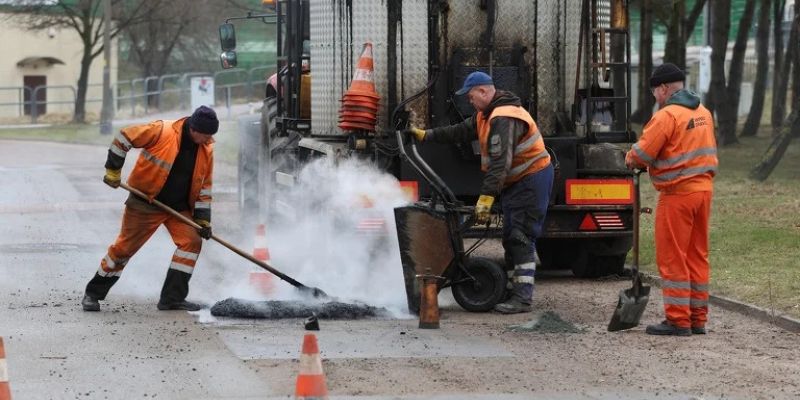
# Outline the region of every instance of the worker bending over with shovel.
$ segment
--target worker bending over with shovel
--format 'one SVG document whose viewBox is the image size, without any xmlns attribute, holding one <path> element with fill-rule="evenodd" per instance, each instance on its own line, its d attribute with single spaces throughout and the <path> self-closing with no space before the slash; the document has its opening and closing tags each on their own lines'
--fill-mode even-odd
<svg viewBox="0 0 800 400">
<path fill-rule="evenodd" d="M 532 117 L 521 105 L 520 99 L 512 93 L 496 89 L 490 76 L 482 72 L 472 72 L 465 80 L 462 88 L 455 95 L 467 95 L 470 103 L 476 109 L 476 113 L 456 125 L 425 130 L 414 128 L 408 130 L 417 140 L 444 143 L 480 141 L 481 168 L 485 175 L 475 210 L 476 224 L 488 223 L 492 206 L 498 198 L 503 214 L 503 241 L 506 263 L 514 267 L 512 298 L 495 306 L 495 311 L 505 314 L 530 312 L 534 287 L 536 239 L 541 233 L 549 201 L 554 172 L 541 135 Z"/>
<path fill-rule="evenodd" d="M 710 210 L 713 190 L 713 181 L 718 165 L 713 117 L 701 103 L 698 96 L 684 87 L 685 74 L 675 64 L 665 63 L 654 70 L 650 79 L 650 86 L 659 108 L 646 125 L 639 140 L 626 155 L 626 163 L 629 168 L 647 168 L 654 187 L 660 192 L 656 210 L 655 231 L 656 261 L 661 279 L 666 320 L 659 324 L 647 326 L 646 333 L 654 335 L 668 335 L 687 336 L 706 333 L 708 302 L 709 264 L 708 259 Z"/>
<path fill-rule="evenodd" d="M 127 152 L 132 148 L 142 149 L 134 168 L 128 179 L 128 185 L 146 194 L 149 199 L 142 199 L 132 194 L 127 199 L 119 235 L 101 261 L 99 268 L 87 286 L 82 303 L 84 311 L 100 311 L 99 300 L 104 300 L 111 287 L 117 282 L 126 264 L 162 224 L 166 227 L 177 247 L 171 261 L 157 306 L 158 310 L 199 310 L 203 306 L 186 300 L 189 282 L 202 246 L 202 238 L 211 238 L 211 196 L 213 161 L 213 135 L 218 131 L 219 122 L 212 108 L 201 106 L 190 116 L 174 121 L 157 120 L 148 124 L 126 127 L 118 133 L 109 149 L 103 181 L 113 188 L 120 187 L 121 173 Z M 154 199 L 193 219 L 203 228 L 199 231 L 149 203 Z"/>
</svg>

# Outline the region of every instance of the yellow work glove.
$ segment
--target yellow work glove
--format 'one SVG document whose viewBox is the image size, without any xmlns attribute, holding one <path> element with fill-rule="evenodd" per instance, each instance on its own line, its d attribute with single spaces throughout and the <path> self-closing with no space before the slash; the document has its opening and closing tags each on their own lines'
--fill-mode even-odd
<svg viewBox="0 0 800 400">
<path fill-rule="evenodd" d="M 195 219 L 194 222 L 201 226 L 201 229 L 198 230 L 199 235 L 203 238 L 206 239 L 210 239 L 212 235 L 211 223 L 208 221 L 201 219 Z"/>
<path fill-rule="evenodd" d="M 414 127 L 412 127 L 406 130 L 407 134 L 414 137 L 417 141 L 422 142 L 423 142 L 426 136 L 426 131 L 423 129 L 418 128 Z"/>
<path fill-rule="evenodd" d="M 475 209 L 476 224 L 481 225 L 485 224 L 489 221 L 491 208 L 494 202 L 495 198 L 492 196 L 485 195 L 481 195 L 478 200 L 476 204 Z"/>
<path fill-rule="evenodd" d="M 121 169 L 110 169 L 106 168 L 106 173 L 103 178 L 103 182 L 109 186 L 113 188 L 119 188 L 121 181 Z"/>
</svg>

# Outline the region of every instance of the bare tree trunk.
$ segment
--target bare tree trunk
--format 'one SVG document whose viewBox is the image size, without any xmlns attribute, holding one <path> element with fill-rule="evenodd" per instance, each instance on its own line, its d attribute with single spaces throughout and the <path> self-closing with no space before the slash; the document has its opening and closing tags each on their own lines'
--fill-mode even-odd
<svg viewBox="0 0 800 400">
<path fill-rule="evenodd" d="M 769 60 L 769 35 L 771 4 L 771 0 L 761 0 L 760 4 L 758 24 L 756 39 L 757 59 L 758 57 L 756 78 L 754 86 L 753 101 L 746 121 L 740 136 L 749 137 L 756 136 L 760 126 L 763 113 L 763 108 L 768 76 Z"/>
<path fill-rule="evenodd" d="M 795 55 L 800 51 L 798 48 L 798 41 L 800 41 L 800 36 L 798 30 L 794 28 L 798 25 L 794 22 L 787 42 L 787 46 L 779 76 L 778 86 L 773 89 L 773 112 L 781 116 L 785 115 L 786 111 L 786 102 L 788 89 L 792 74 L 792 66 Z"/>
<path fill-rule="evenodd" d="M 770 146 L 764 154 L 758 164 L 750 171 L 750 178 L 759 181 L 765 181 L 779 163 L 786 151 L 793 137 L 797 135 L 800 130 L 800 118 L 798 118 L 800 110 L 795 109 L 790 115 L 780 131 L 779 135 L 774 137 Z"/>
<path fill-rule="evenodd" d="M 711 24 L 711 45 L 712 49 L 711 58 L 711 78 L 707 106 L 712 113 L 715 111 L 723 112 L 724 99 L 726 90 L 725 63 L 730 25 L 731 0 L 710 0 Z"/>
<path fill-rule="evenodd" d="M 686 20 L 684 33 L 684 43 L 688 42 L 695 28 L 697 21 L 702 14 L 704 8 L 706 4 L 706 0 L 696 0 L 693 7 L 688 16 Z"/>
<path fill-rule="evenodd" d="M 794 61 L 793 62 L 793 92 L 792 101 L 793 111 L 797 111 L 798 107 L 800 107 L 800 43 L 797 42 L 800 41 L 800 9 L 799 4 L 796 3 L 794 8 L 795 12 L 792 31 L 794 32 L 795 41 L 790 42 L 793 47 L 792 52 Z"/>
<path fill-rule="evenodd" d="M 738 110 L 740 98 L 743 72 L 744 58 L 755 9 L 755 0 L 747 0 L 744 11 L 740 20 L 736 39 L 733 50 L 727 87 L 725 93 L 724 100 L 718 103 L 718 111 L 719 141 L 720 145 L 728 145 L 738 143 L 736 132 L 736 127 L 738 120 Z"/>
<path fill-rule="evenodd" d="M 760 162 L 750 171 L 750 178 L 760 181 L 766 180 L 783 157 L 791 141 L 795 137 L 800 137 L 800 96 L 793 96 L 792 110 L 788 118 L 782 126 L 778 135 L 774 137 L 770 146 L 764 154 Z M 800 50 L 797 48 L 800 44 L 790 41 L 791 48 L 787 49 L 787 60 L 794 63 L 795 70 L 800 69 Z M 800 13 L 796 12 L 791 32 L 790 37 L 797 37 L 800 30 Z M 800 73 L 795 73 L 793 77 L 794 81 L 793 85 L 797 88 L 800 83 Z"/>
<path fill-rule="evenodd" d="M 779 101 L 780 92 L 779 89 L 784 78 L 782 75 L 783 71 L 784 49 L 783 42 L 782 19 L 786 0 L 776 0 L 774 4 L 773 13 L 773 21 L 775 21 L 773 26 L 774 46 L 774 65 L 772 91 L 771 124 L 774 129 L 778 129 L 783 122 L 785 110 L 782 104 L 786 102 L 783 96 L 783 102 Z"/>
<path fill-rule="evenodd" d="M 637 102 L 637 110 L 631 116 L 631 121 L 644 123 L 650 120 L 655 100 L 651 94 L 649 89 L 649 79 L 652 72 L 652 41 L 653 25 L 652 0 L 641 0 L 640 5 L 640 13 L 641 17 L 640 34 L 639 59 L 638 84 L 639 94 Z"/>
<path fill-rule="evenodd" d="M 686 60 L 685 17 L 686 9 L 685 0 L 672 0 L 672 7 L 669 24 L 667 27 L 668 32 L 665 49 L 664 61 L 673 63 L 683 70 L 686 68 Z"/>
<path fill-rule="evenodd" d="M 73 122 L 76 123 L 84 123 L 86 115 L 86 103 L 88 83 L 88 76 L 93 58 L 91 52 L 91 46 L 84 46 L 81 61 L 81 66 L 77 83 L 77 89 L 74 107 Z"/>
</svg>

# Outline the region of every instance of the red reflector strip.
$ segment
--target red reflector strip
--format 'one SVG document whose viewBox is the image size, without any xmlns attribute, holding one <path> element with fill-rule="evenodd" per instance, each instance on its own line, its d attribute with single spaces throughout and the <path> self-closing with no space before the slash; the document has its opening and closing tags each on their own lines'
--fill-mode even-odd
<svg viewBox="0 0 800 400">
<path fill-rule="evenodd" d="M 621 218 L 618 214 L 614 213 L 594 213 L 594 216 L 597 222 L 597 224 L 601 230 L 621 230 L 625 228 L 624 224 Z"/>
</svg>

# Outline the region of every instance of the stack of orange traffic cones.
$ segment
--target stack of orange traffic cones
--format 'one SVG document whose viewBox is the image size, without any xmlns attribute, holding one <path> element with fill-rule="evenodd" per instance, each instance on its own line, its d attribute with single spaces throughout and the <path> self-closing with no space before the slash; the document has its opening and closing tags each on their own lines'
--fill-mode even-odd
<svg viewBox="0 0 800 400">
<path fill-rule="evenodd" d="M 295 399 L 303 399 L 308 400 L 315 399 L 328 399 L 327 387 L 322 367 L 317 340 L 315 334 L 306 334 L 304 338 L 302 353 L 300 357 L 300 369 L 296 383 Z"/>
<path fill-rule="evenodd" d="M 262 271 L 255 271 L 250 273 L 249 281 L 251 286 L 258 290 L 262 295 L 270 295 L 274 288 L 273 277 L 271 273 Z M 259 224 L 256 228 L 256 234 L 254 244 L 253 257 L 266 263 L 270 261 L 270 254 L 267 245 L 265 224 Z"/>
<path fill-rule="evenodd" d="M 8 381 L 8 373 L 6 360 L 4 346 L 2 337 L 0 337 L 0 400 L 10 400 L 11 398 L 10 387 Z"/>
<path fill-rule="evenodd" d="M 360 58 L 349 89 L 342 99 L 343 104 L 340 110 L 339 128 L 346 131 L 353 131 L 358 130 L 374 132 L 377 118 L 378 105 L 380 98 L 375 89 L 373 73 L 374 73 L 372 43 L 366 42 Z"/>
</svg>

